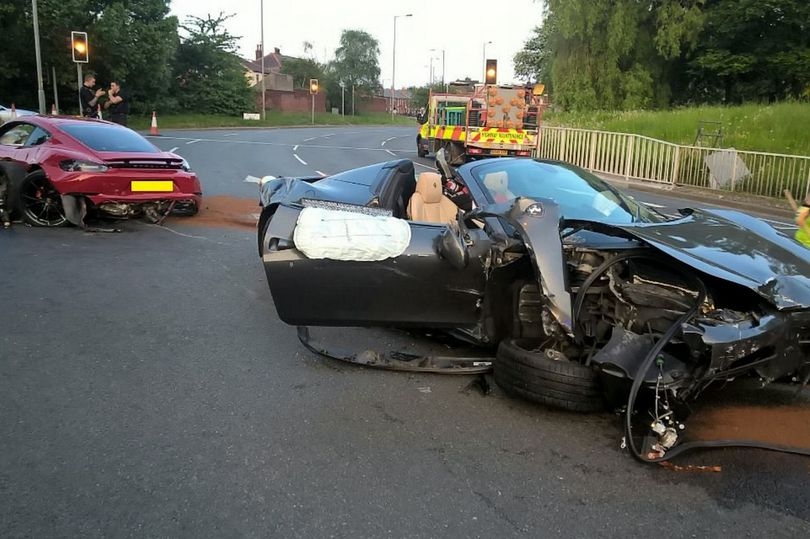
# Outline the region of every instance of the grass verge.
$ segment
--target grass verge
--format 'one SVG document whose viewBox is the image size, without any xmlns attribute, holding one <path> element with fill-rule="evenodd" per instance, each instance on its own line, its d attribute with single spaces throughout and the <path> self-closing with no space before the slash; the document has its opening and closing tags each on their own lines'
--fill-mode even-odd
<svg viewBox="0 0 810 539">
<path fill-rule="evenodd" d="M 240 117 L 221 115 L 187 114 L 179 115 L 158 115 L 158 129 L 187 128 L 267 127 L 294 126 L 303 126 L 312 125 L 311 113 L 282 113 L 274 111 L 268 111 L 265 120 L 245 120 Z M 412 117 L 394 115 L 393 120 L 390 114 L 382 113 L 370 113 L 353 116 L 344 116 L 327 113 L 316 113 L 314 119 L 314 125 L 398 125 L 418 127 L 417 121 Z M 151 116 L 138 116 L 132 115 L 129 120 L 129 127 L 138 130 L 146 130 L 150 128 L 151 122 Z"/>
<path fill-rule="evenodd" d="M 711 107 L 707 106 L 659 111 L 594 112 L 588 113 L 560 113 L 546 112 L 542 121 L 547 125 L 583 128 L 636 134 L 683 145 L 694 145 L 700 121 L 718 122 L 723 132 L 721 147 L 743 150 L 810 156 L 810 139 L 807 135 L 807 127 L 810 123 L 810 102 L 791 102 L 768 105 L 747 105 L 730 107 Z M 713 131 L 718 126 L 710 125 L 706 128 Z"/>
</svg>

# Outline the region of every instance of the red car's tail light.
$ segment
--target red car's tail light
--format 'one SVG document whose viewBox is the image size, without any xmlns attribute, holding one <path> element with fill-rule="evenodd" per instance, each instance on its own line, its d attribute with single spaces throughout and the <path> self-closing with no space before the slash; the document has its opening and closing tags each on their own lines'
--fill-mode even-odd
<svg viewBox="0 0 810 539">
<path fill-rule="evenodd" d="M 59 163 L 60 168 L 69 172 L 105 172 L 109 169 L 106 165 L 90 161 L 78 160 L 64 160 Z"/>
</svg>

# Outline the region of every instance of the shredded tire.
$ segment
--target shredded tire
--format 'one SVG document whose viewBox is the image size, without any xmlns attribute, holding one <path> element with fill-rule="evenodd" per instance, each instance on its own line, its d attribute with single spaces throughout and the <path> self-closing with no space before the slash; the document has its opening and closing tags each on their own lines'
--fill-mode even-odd
<svg viewBox="0 0 810 539">
<path fill-rule="evenodd" d="M 516 339 L 502 341 L 498 349 L 494 369 L 494 376 L 496 383 L 509 394 L 548 406 L 576 412 L 593 412 L 605 410 L 605 401 L 594 370 L 579 363 L 549 359 L 541 353 L 532 351 L 532 341 Z"/>
</svg>

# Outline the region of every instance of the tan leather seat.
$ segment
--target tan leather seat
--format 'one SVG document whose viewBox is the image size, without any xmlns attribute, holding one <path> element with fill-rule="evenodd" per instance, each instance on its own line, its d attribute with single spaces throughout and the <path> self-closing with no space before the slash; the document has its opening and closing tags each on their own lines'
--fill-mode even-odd
<svg viewBox="0 0 810 539">
<path fill-rule="evenodd" d="M 448 223 L 456 219 L 458 208 L 450 199 L 443 195 L 441 178 L 439 174 L 432 172 L 423 172 L 417 177 L 416 189 L 408 204 L 408 215 L 411 220 L 416 221 L 436 223 Z"/>
<path fill-rule="evenodd" d="M 508 188 L 508 176 L 506 171 L 500 171 L 498 172 L 489 173 L 484 176 L 484 185 L 491 193 L 495 202 L 498 203 L 507 201 L 515 198 L 515 196 Z"/>
</svg>

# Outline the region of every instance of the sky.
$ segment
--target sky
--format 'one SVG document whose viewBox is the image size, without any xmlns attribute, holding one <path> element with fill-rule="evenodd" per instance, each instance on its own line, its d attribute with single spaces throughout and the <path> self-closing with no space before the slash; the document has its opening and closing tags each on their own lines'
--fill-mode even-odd
<svg viewBox="0 0 810 539">
<path fill-rule="evenodd" d="M 313 43 L 312 55 L 320 62 L 332 60 L 343 29 L 364 30 L 379 41 L 381 81 L 385 88 L 392 87 L 394 27 L 396 23 L 396 60 L 395 87 L 422 86 L 429 82 L 432 64 L 434 80 L 441 81 L 443 62 L 445 81 L 468 77 L 481 80 L 484 69 L 484 57 L 498 60 L 498 83 L 521 82 L 514 77 L 512 58 L 530 36 L 534 27 L 540 24 L 542 4 L 539 0 L 444 0 L 398 0 L 234 0 L 224 3 L 219 0 L 171 0 L 171 10 L 182 22 L 189 15 L 204 17 L 209 13 L 215 16 L 222 12 L 236 15 L 225 23 L 230 34 L 240 36 L 239 51 L 244 58 L 254 59 L 256 46 L 261 42 L 261 13 L 263 1 L 265 51 L 278 47 L 284 55 L 305 57 L 303 41 Z"/>
</svg>

